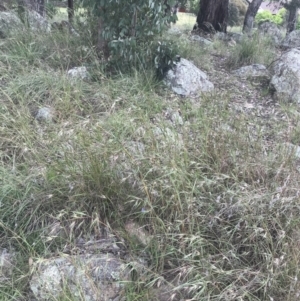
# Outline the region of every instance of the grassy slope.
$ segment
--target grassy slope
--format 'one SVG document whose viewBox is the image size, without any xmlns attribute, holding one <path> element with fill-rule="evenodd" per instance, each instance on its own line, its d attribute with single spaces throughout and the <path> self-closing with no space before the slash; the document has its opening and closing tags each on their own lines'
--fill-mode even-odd
<svg viewBox="0 0 300 301">
<path fill-rule="evenodd" d="M 104 225 L 110 226 L 117 235 L 126 237 L 132 254 L 146 254 L 150 264 L 151 280 L 137 290 L 133 287 L 128 293 L 127 300 L 148 300 L 147 291 L 162 274 L 173 284 L 174 292 L 186 299 L 205 300 L 297 300 L 299 267 L 299 175 L 296 158 L 283 146 L 285 142 L 300 143 L 298 106 L 271 102 L 262 87 L 243 81 L 237 81 L 229 74 L 222 61 L 229 57 L 231 64 L 242 64 L 244 58 L 263 59 L 260 48 L 253 49 L 247 44 L 228 49 L 218 42 L 207 52 L 188 41 L 185 35 L 175 37 L 183 57 L 190 59 L 209 74 L 216 87 L 215 93 L 197 98 L 185 99 L 178 97 L 153 80 L 151 72 L 146 71 L 127 76 L 122 74 L 113 80 L 104 75 L 91 48 L 81 46 L 83 42 L 74 37 L 60 36 L 45 37 L 28 35 L 4 41 L 0 47 L 0 100 L 0 148 L 1 160 L 0 217 L 0 246 L 17 251 L 18 260 L 12 281 L 0 285 L 0 300 L 28 300 L 28 260 L 59 254 L 64 246 L 73 244 L 76 236 L 94 234 Z M 129 219 L 146 226 L 153 238 L 146 246 L 126 236 L 123 226 Z M 67 68 L 87 63 L 95 81 L 71 83 L 65 76 Z M 33 117 L 36 110 L 44 105 L 55 109 L 55 123 L 39 123 Z M 67 234 L 60 237 L 50 234 L 55 225 L 59 225 Z M 179 112 L 185 124 L 171 123 L 172 112 Z M 187 29 L 194 21 L 180 19 L 177 26 Z M 266 41 L 258 40 L 254 45 L 265 45 Z M 143 145 L 142 152 L 134 150 Z"/>
</svg>

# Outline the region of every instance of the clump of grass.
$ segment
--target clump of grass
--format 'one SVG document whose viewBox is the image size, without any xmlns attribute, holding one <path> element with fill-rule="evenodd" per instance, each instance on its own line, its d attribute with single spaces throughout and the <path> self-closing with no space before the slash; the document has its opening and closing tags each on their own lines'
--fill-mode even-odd
<svg viewBox="0 0 300 301">
<path fill-rule="evenodd" d="M 234 48 L 232 48 L 226 61 L 226 64 L 229 69 L 237 68 L 243 66 L 254 64 L 262 64 L 267 65 L 271 63 L 275 56 L 275 49 L 273 44 L 270 38 L 266 36 L 261 35 L 258 33 L 254 33 L 252 37 L 245 37 L 241 42 L 236 44 Z"/>
</svg>

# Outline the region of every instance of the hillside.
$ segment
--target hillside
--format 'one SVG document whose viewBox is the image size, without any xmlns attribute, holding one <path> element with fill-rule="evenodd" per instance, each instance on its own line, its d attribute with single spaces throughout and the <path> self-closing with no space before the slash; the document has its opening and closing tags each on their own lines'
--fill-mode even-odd
<svg viewBox="0 0 300 301">
<path fill-rule="evenodd" d="M 300 142 L 300 110 L 298 104 L 276 100 L 266 82 L 237 78 L 231 71 L 243 66 L 258 63 L 270 66 L 283 54 L 266 36 L 254 36 L 241 44 L 212 39 L 210 47 L 203 47 L 189 39 L 194 17 L 179 13 L 179 22 L 162 37 L 176 42 L 180 56 L 189 60 L 208 75 L 215 88 L 212 93 L 184 97 L 177 95 L 155 78 L 152 70 L 142 70 L 127 74 L 107 76 L 87 36 L 78 36 L 59 31 L 50 35 L 32 33 L 15 35 L 0 42 L 0 131 L 1 177 L 0 200 L 0 277 L 1 281 L 0 300 L 36 301 L 97 300 L 111 291 L 80 282 L 85 276 L 79 272 L 82 265 L 100 267 L 104 256 L 117 266 L 129 271 L 121 284 L 108 287 L 120 294 L 109 300 L 178 300 L 228 301 L 279 300 L 296 301 L 299 297 L 300 224 L 299 187 L 300 180 L 298 146 Z M 50 268 L 45 263 L 55 261 L 55 269 L 67 258 L 75 267 L 71 272 L 74 282 L 69 286 L 62 275 Z M 90 76 L 83 80 L 72 79 L 66 74 L 70 68 L 86 66 Z M 53 281 L 47 288 L 41 286 L 33 293 L 33 280 Z M 99 280 L 105 273 L 97 270 L 86 278 Z M 54 293 L 50 296 L 42 295 L 43 288 Z M 88 290 L 92 290 L 94 295 L 89 300 L 86 296 Z M 39 268 L 50 271 L 46 278 Z M 58 297 L 55 289 L 63 287 Z"/>
</svg>

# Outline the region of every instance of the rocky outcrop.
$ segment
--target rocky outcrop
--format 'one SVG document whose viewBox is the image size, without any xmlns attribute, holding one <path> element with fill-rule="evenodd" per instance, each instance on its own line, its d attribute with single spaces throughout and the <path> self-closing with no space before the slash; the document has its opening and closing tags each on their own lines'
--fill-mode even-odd
<svg viewBox="0 0 300 301">
<path fill-rule="evenodd" d="M 84 300 L 95 301 L 101 301 L 122 300 L 121 296 L 124 292 L 125 283 L 131 282 L 131 273 L 133 270 L 140 275 L 143 269 L 142 265 L 136 262 L 126 263 L 115 256 L 111 254 L 86 254 L 82 255 L 67 256 L 51 259 L 46 259 L 35 263 L 33 267 L 33 274 L 30 283 L 30 287 L 35 297 L 39 301 L 57 299 L 64 296 L 67 291 L 74 299 L 82 296 Z"/>
<path fill-rule="evenodd" d="M 47 33 L 51 32 L 51 25 L 47 20 L 47 19 L 43 17 L 38 13 L 34 11 L 27 11 L 26 14 L 27 22 L 30 29 L 34 31 L 38 31 Z"/>
<path fill-rule="evenodd" d="M 0 38 L 4 38 L 8 37 L 13 33 L 20 30 L 24 29 L 23 23 L 21 21 L 17 15 L 13 12 L 0 12 Z"/>
<path fill-rule="evenodd" d="M 295 30 L 291 32 L 285 37 L 286 38 L 282 41 L 281 46 L 282 48 L 287 49 L 292 48 L 296 48 L 300 46 L 300 30 Z"/>
<path fill-rule="evenodd" d="M 25 30 L 26 26 L 22 22 L 18 15 L 12 11 L 7 11 L 3 12 L 0 12 L 0 38 L 4 38 L 8 37 L 15 32 L 22 30 Z M 29 28 L 33 31 L 50 32 L 51 30 L 51 26 L 49 22 L 35 11 L 26 11 L 24 16 L 25 20 L 25 24 L 27 24 Z"/>
<path fill-rule="evenodd" d="M 292 101 L 293 102 L 300 103 L 300 50 L 296 49 L 291 49 L 291 50 L 283 54 L 278 61 L 275 62 L 273 69 L 274 75 L 273 75 L 270 83 L 270 87 L 273 91 L 276 98 L 282 101 L 288 102 Z"/>
<path fill-rule="evenodd" d="M 232 71 L 232 74 L 240 78 L 254 80 L 252 81 L 264 83 L 269 83 L 271 78 L 270 74 L 268 70 L 264 65 L 258 64 L 253 64 L 251 65 L 242 67 L 236 70 Z"/>
<path fill-rule="evenodd" d="M 271 38 L 275 45 L 279 45 L 282 41 L 283 37 L 283 34 L 279 27 L 274 23 L 269 21 L 264 21 L 266 22 L 261 22 L 258 26 L 258 31 L 263 34 L 267 35 Z"/>
<path fill-rule="evenodd" d="M 209 81 L 207 76 L 204 72 L 199 69 L 191 62 L 185 59 L 181 58 L 179 62 L 175 66 L 175 67 L 167 72 L 165 79 L 165 83 L 177 94 L 185 96 L 189 96 L 198 94 L 202 92 L 209 92 L 214 89 L 214 85 Z"/>
</svg>

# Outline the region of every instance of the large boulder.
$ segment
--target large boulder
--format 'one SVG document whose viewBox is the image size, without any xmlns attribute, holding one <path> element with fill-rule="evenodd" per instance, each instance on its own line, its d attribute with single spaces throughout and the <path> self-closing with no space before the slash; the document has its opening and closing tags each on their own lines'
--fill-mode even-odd
<svg viewBox="0 0 300 301">
<path fill-rule="evenodd" d="M 279 60 L 274 63 L 273 71 L 274 73 L 271 80 L 270 85 L 271 90 L 273 90 L 276 98 L 283 101 L 300 103 L 300 50 L 296 49 L 292 49 L 282 55 Z"/>
<path fill-rule="evenodd" d="M 264 83 L 268 83 L 268 85 L 271 78 L 268 70 L 264 65 L 258 64 L 253 64 L 251 65 L 242 67 L 238 69 L 232 71 L 232 74 L 236 76 L 237 77 L 245 79 L 249 79 L 252 81 Z"/>
<path fill-rule="evenodd" d="M 175 66 L 175 67 L 167 72 L 165 79 L 165 83 L 177 94 L 185 96 L 195 95 L 202 92 L 208 92 L 214 90 L 214 85 L 209 81 L 207 76 L 204 72 L 199 69 L 191 62 L 185 59 L 181 58 L 179 62 Z"/>
<path fill-rule="evenodd" d="M 34 11 L 29 10 L 26 12 L 26 16 L 29 27 L 32 31 L 46 32 L 47 33 L 51 32 L 51 25 L 47 20 L 47 19 L 43 17 L 38 13 Z"/>
<path fill-rule="evenodd" d="M 282 31 L 275 23 L 268 21 L 263 21 L 265 22 L 261 22 L 258 26 L 258 31 L 263 34 L 268 35 L 276 45 L 280 44 L 281 43 L 283 39 L 283 35 Z"/>
<path fill-rule="evenodd" d="M 24 29 L 24 28 L 23 24 L 17 15 L 13 12 L 0 12 L 0 38 L 4 38 L 8 37 L 14 32 Z"/>
<path fill-rule="evenodd" d="M 87 254 L 83 255 L 64 256 L 57 258 L 43 260 L 34 264 L 32 278 L 30 282 L 30 287 L 38 301 L 47 300 L 56 300 L 63 297 L 67 291 L 74 298 L 83 297 L 83 300 L 90 301 L 101 301 L 120 300 L 122 293 L 124 294 L 124 289 L 125 283 L 131 282 L 131 272 L 133 268 L 139 275 L 141 272 L 140 268 L 142 264 L 136 263 L 131 263 L 130 267 L 115 256 L 111 254 Z"/>
<path fill-rule="evenodd" d="M 300 30 L 295 30 L 286 35 L 285 39 L 282 41 L 281 46 L 282 48 L 287 49 L 292 48 L 296 48 L 300 46 Z"/>
</svg>

